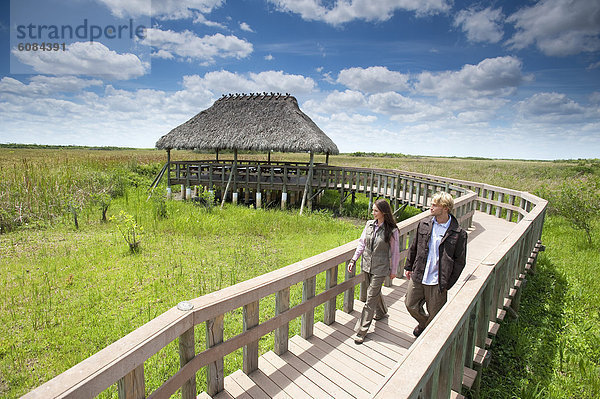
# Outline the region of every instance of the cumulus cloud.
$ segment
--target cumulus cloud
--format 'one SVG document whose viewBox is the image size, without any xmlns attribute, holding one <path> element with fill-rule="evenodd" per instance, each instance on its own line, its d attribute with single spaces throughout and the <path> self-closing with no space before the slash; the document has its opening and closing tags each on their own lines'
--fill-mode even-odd
<svg viewBox="0 0 600 399">
<path fill-rule="evenodd" d="M 417 122 L 437 120 L 441 118 L 447 117 L 451 114 L 436 106 L 424 102 L 418 101 L 395 92 L 387 92 L 375 94 L 369 97 L 368 102 L 369 108 L 379 113 L 390 115 L 392 120 L 412 123 Z"/>
<path fill-rule="evenodd" d="M 76 93 L 88 87 L 103 85 L 102 81 L 94 79 L 82 79 L 72 76 L 63 76 L 57 77 L 38 75 L 30 78 L 30 83 L 26 84 L 16 79 L 9 77 L 3 77 L 0 81 L 0 96 L 13 95 L 24 97 L 33 97 L 46 96 L 51 94 L 70 93 Z"/>
<path fill-rule="evenodd" d="M 98 2 L 107 6 L 110 10 L 112 14 L 118 17 L 137 16 L 144 16 L 161 17 L 171 19 L 191 18 L 197 10 L 202 13 L 209 13 L 224 4 L 225 0 L 186 0 L 185 2 L 178 0 L 163 0 L 159 1 L 143 0 L 97 0 Z"/>
<path fill-rule="evenodd" d="M 596 0 L 542 0 L 529 7 L 525 7 L 508 17 L 506 22 L 514 24 L 517 32 L 506 42 L 512 49 L 523 49 L 533 44 L 546 55 L 555 56 L 564 56 L 586 52 L 592 52 L 600 50 L 600 3 Z"/>
<path fill-rule="evenodd" d="M 240 25 L 240 29 L 244 31 L 250 32 L 254 32 L 250 26 L 246 22 L 242 22 L 238 25 Z"/>
<path fill-rule="evenodd" d="M 142 40 L 142 44 L 150 45 L 158 50 L 152 55 L 164 58 L 179 57 L 186 60 L 197 60 L 204 64 L 210 64 L 215 62 L 215 58 L 244 58 L 251 54 L 253 50 L 252 44 L 233 35 L 226 36 L 220 33 L 200 37 L 188 30 L 181 32 L 177 32 L 170 30 L 163 30 L 156 28 L 148 28 L 146 38 Z"/>
<path fill-rule="evenodd" d="M 418 16 L 434 14 L 448 11 L 451 7 L 451 2 L 444 0 L 381 0 L 377 1 L 367 0 L 335 0 L 332 7 L 323 6 L 320 0 L 268 0 L 272 3 L 275 4 L 280 11 L 299 14 L 304 20 L 313 20 L 325 22 L 332 25 L 340 25 L 354 20 L 379 21 L 385 21 L 391 18 L 396 11 L 406 11 L 415 12 Z"/>
<path fill-rule="evenodd" d="M 234 93 L 265 92 L 284 92 L 296 94 L 310 93 L 314 90 L 316 85 L 313 79 L 298 75 L 286 74 L 281 71 L 267 71 L 255 73 L 240 74 L 222 70 L 209 72 L 203 76 L 195 75 L 184 77 L 184 87 L 189 90 L 208 90 L 218 96 L 222 94 Z"/>
<path fill-rule="evenodd" d="M 522 118 L 532 121 L 556 124 L 579 122 L 585 122 L 586 119 L 593 118 L 596 120 L 600 115 L 600 108 L 596 106 L 586 107 L 579 104 L 566 96 L 565 94 L 553 92 L 549 93 L 537 93 L 517 105 Z"/>
<path fill-rule="evenodd" d="M 482 10 L 474 8 L 470 8 L 466 10 L 462 10 L 455 16 L 454 23 L 454 27 L 460 27 L 466 34 L 469 41 L 474 42 L 484 42 L 497 43 L 503 38 L 503 30 L 502 25 L 504 18 L 501 9 L 493 9 L 490 7 Z"/>
<path fill-rule="evenodd" d="M 385 67 L 377 66 L 366 68 L 352 68 L 341 70 L 336 81 L 351 89 L 355 90 L 359 90 L 366 93 L 373 93 L 389 91 L 403 91 L 409 89 L 408 83 L 408 75 L 403 74 L 395 71 L 390 71 Z"/>
<path fill-rule="evenodd" d="M 264 55 L 264 59 L 268 61 L 271 61 L 275 58 L 271 55 L 273 54 L 269 54 L 265 56 Z"/>
<path fill-rule="evenodd" d="M 355 112 L 367 104 L 366 98 L 361 92 L 352 90 L 346 90 L 342 92 L 335 90 L 329 94 L 322 100 L 318 101 L 313 99 L 309 100 L 304 103 L 304 107 L 312 113 L 342 113 Z"/>
<path fill-rule="evenodd" d="M 424 94 L 437 96 L 441 98 L 463 97 L 467 95 L 471 97 L 488 96 L 505 96 L 513 93 L 520 84 L 530 78 L 523 75 L 521 69 L 522 65 L 520 60 L 511 56 L 501 57 L 486 59 L 475 65 L 466 64 L 460 71 L 447 71 L 439 73 L 425 72 L 418 75 L 418 80 L 415 86 L 417 90 Z"/>
<path fill-rule="evenodd" d="M 222 29 L 226 29 L 226 27 L 224 24 L 208 20 L 206 18 L 203 14 L 199 13 L 197 13 L 192 23 L 201 24 L 206 26 L 213 27 Z"/>
<path fill-rule="evenodd" d="M 84 75 L 122 80 L 131 79 L 144 75 L 149 69 L 149 64 L 142 62 L 136 55 L 128 53 L 120 54 L 110 49 L 99 42 L 76 42 L 66 46 L 66 51 L 48 52 L 39 51 L 23 52 L 12 48 L 11 53 L 21 62 L 32 67 L 36 72 L 54 75 Z"/>
</svg>

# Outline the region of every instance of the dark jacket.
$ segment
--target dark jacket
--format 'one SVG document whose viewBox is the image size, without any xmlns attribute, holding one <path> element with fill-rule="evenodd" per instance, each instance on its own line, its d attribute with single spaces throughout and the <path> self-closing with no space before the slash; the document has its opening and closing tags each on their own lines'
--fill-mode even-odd
<svg viewBox="0 0 600 399">
<path fill-rule="evenodd" d="M 451 221 L 446 233 L 440 242 L 439 253 L 439 275 L 438 284 L 441 291 L 450 289 L 456 282 L 465 266 L 466 260 L 467 232 L 460 227 L 455 217 L 450 215 Z M 417 228 L 416 234 L 411 243 L 404 269 L 413 272 L 411 279 L 418 284 L 422 282 L 426 266 L 429 248 L 428 247 L 433 227 L 433 219 L 432 217 L 420 222 Z"/>
</svg>

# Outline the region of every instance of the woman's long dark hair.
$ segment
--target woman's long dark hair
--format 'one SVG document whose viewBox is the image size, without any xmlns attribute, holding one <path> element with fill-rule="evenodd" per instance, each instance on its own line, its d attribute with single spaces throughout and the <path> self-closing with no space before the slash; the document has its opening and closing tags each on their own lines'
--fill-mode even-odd
<svg viewBox="0 0 600 399">
<path fill-rule="evenodd" d="M 397 228 L 396 221 L 389 204 L 385 199 L 379 199 L 374 204 L 384 215 L 384 236 L 385 242 L 389 244 L 393 231 Z"/>
</svg>

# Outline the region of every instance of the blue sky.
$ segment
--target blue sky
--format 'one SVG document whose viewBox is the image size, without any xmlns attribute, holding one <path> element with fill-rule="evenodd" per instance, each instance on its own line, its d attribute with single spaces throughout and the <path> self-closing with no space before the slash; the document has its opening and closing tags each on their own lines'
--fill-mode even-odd
<svg viewBox="0 0 600 399">
<path fill-rule="evenodd" d="M 150 148 L 162 136 L 228 93 L 277 92 L 294 94 L 300 106 L 343 151 L 394 152 L 403 154 L 535 159 L 598 158 L 600 153 L 600 2 L 593 0 L 496 1 L 486 2 L 438 0 L 216 0 L 164 1 L 134 0 L 3 0 L 0 21 L 0 142 L 75 145 L 106 145 Z M 125 25 L 147 27 L 142 36 L 129 35 L 126 27 L 117 38 L 112 28 Z M 60 47 L 58 51 L 27 51 L 27 46 L 44 41 Z M 63 26 L 78 27 L 86 22 L 85 35 L 68 38 Z M 93 41 L 89 40 L 92 24 L 103 32 Z M 62 36 L 51 36 L 51 25 L 63 30 Z"/>
</svg>

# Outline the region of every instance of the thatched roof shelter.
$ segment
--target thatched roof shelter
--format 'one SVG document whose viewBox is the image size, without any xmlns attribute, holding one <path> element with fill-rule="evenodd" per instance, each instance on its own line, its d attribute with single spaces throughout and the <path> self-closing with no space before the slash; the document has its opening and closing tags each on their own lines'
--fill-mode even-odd
<svg viewBox="0 0 600 399">
<path fill-rule="evenodd" d="M 176 127 L 157 141 L 156 148 L 165 150 L 176 149 L 248 150 L 263 151 L 302 152 L 338 154 L 339 150 L 335 144 L 309 117 L 300 110 L 296 98 L 287 94 L 263 93 L 261 94 L 247 94 L 224 95 L 209 108 L 199 113 L 188 121 Z"/>
</svg>

